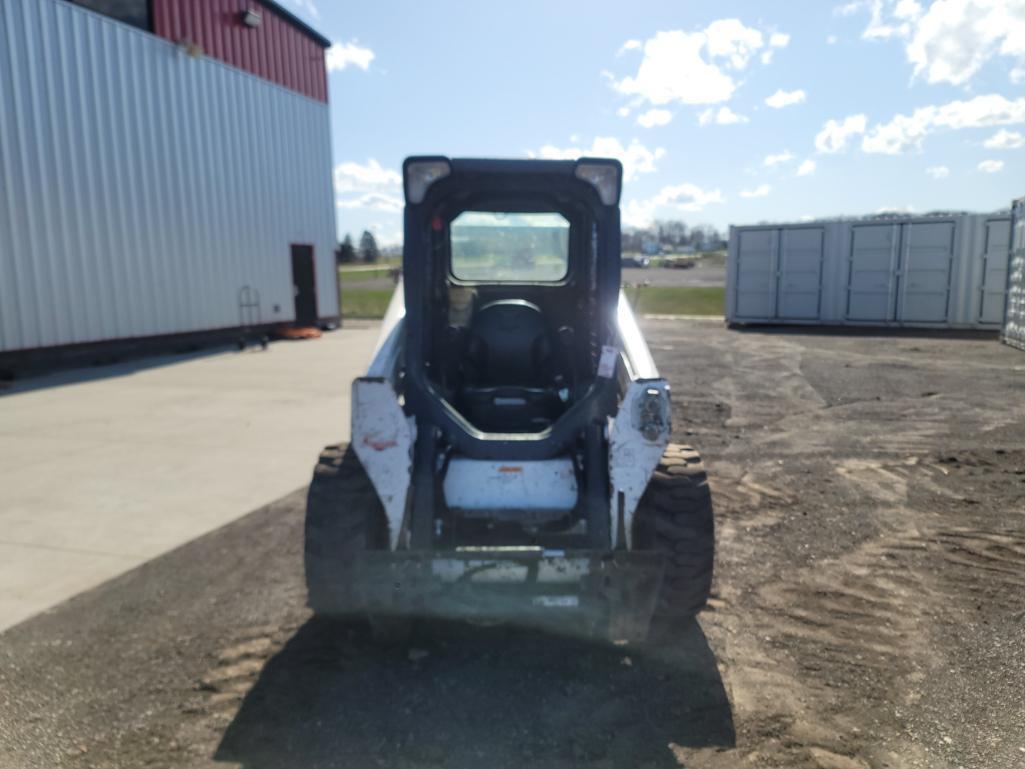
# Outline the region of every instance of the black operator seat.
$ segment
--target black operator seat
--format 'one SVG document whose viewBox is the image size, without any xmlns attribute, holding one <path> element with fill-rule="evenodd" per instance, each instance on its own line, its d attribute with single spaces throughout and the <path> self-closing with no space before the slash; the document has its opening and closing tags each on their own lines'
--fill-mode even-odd
<svg viewBox="0 0 1025 769">
<path fill-rule="evenodd" d="M 467 378 L 470 383 L 484 387 L 507 386 L 530 387 L 544 387 L 553 385 L 552 360 L 554 349 L 548 325 L 538 305 L 521 299 L 505 299 L 488 303 L 479 309 L 472 321 L 467 344 Z"/>
<path fill-rule="evenodd" d="M 565 404 L 559 394 L 560 379 L 557 375 L 558 348 L 547 320 L 538 306 L 522 299 L 504 299 L 488 303 L 479 309 L 472 320 L 465 349 L 464 382 L 459 407 L 466 418 L 480 430 L 495 432 L 536 432 L 548 426 L 564 411 Z"/>
</svg>

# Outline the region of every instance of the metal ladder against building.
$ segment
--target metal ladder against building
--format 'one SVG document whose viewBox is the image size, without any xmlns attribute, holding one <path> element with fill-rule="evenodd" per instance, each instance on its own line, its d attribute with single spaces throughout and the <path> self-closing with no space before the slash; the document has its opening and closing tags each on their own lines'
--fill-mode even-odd
<svg viewBox="0 0 1025 769">
<path fill-rule="evenodd" d="M 258 343 L 264 351 L 268 348 L 269 338 L 261 329 L 261 299 L 259 290 L 245 284 L 238 290 L 238 303 L 240 335 L 237 344 L 240 351 L 244 350 L 249 342 Z"/>
</svg>

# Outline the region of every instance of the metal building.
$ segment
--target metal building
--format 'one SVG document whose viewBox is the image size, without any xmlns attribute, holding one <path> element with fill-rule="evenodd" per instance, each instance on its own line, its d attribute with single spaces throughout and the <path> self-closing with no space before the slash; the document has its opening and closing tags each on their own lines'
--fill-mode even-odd
<svg viewBox="0 0 1025 769">
<path fill-rule="evenodd" d="M 734 324 L 781 323 L 874 326 L 999 329 L 1003 318 L 1010 223 L 1008 214 L 957 214 L 946 216 L 890 217 L 731 227 L 727 263 L 727 320 Z"/>
<path fill-rule="evenodd" d="M 306 325 L 336 320 L 339 304 L 333 252 L 336 241 L 324 48 L 330 42 L 269 0 L 1 0 L 0 5 L 0 353 L 129 339 L 196 334 L 294 322 Z"/>
<path fill-rule="evenodd" d="M 1007 296 L 1002 337 L 1004 342 L 1025 351 L 1025 197 L 1014 201 L 1012 208 L 1012 219 L 1010 255 L 1007 277 Z"/>
</svg>

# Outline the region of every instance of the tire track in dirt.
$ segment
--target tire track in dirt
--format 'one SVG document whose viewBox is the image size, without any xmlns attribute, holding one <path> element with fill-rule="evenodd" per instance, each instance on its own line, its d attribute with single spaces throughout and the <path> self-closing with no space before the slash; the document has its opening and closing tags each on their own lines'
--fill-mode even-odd
<svg viewBox="0 0 1025 769">
<path fill-rule="evenodd" d="M 943 518 L 909 505 L 909 491 L 922 487 L 962 508 L 965 500 L 928 459 L 905 457 L 891 460 L 852 458 L 837 463 L 836 475 L 864 496 L 866 513 L 887 523 L 882 534 L 841 555 L 790 571 L 758 587 L 743 613 L 737 609 L 714 616 L 725 636 L 724 679 L 733 701 L 739 736 L 758 735 L 751 742 L 760 746 L 745 758 L 765 765 L 818 769 L 869 767 L 951 767 L 960 765 L 952 741 L 930 698 L 929 682 L 958 668 L 961 661 L 937 655 L 933 629 L 947 625 L 966 602 L 985 601 L 988 613 L 1025 611 L 1025 534 L 1018 530 L 944 525 Z M 724 548 L 755 552 L 735 539 L 755 526 L 773 525 L 796 496 L 775 490 L 746 473 L 727 488 L 715 488 Z M 690 756 L 694 766 L 725 766 L 714 755 Z M 724 609 L 737 592 L 727 588 L 717 608 Z M 1005 748 L 1009 762 L 1017 751 L 1012 738 Z"/>
</svg>

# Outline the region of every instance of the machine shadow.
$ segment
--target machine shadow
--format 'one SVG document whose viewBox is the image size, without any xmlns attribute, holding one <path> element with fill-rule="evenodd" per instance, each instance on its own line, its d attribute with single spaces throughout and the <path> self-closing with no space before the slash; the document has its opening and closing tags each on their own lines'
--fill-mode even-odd
<svg viewBox="0 0 1025 769">
<path fill-rule="evenodd" d="M 366 627 L 312 618 L 268 662 L 220 741 L 215 760 L 239 762 L 246 769 L 390 766 L 472 767 L 601 765 L 612 766 L 679 767 L 669 744 L 685 747 L 733 747 L 735 738 L 731 707 L 712 652 L 697 622 L 670 645 L 635 649 L 507 626 L 483 627 L 435 621 L 422 621 L 409 642 L 388 647 L 375 640 Z"/>
</svg>

